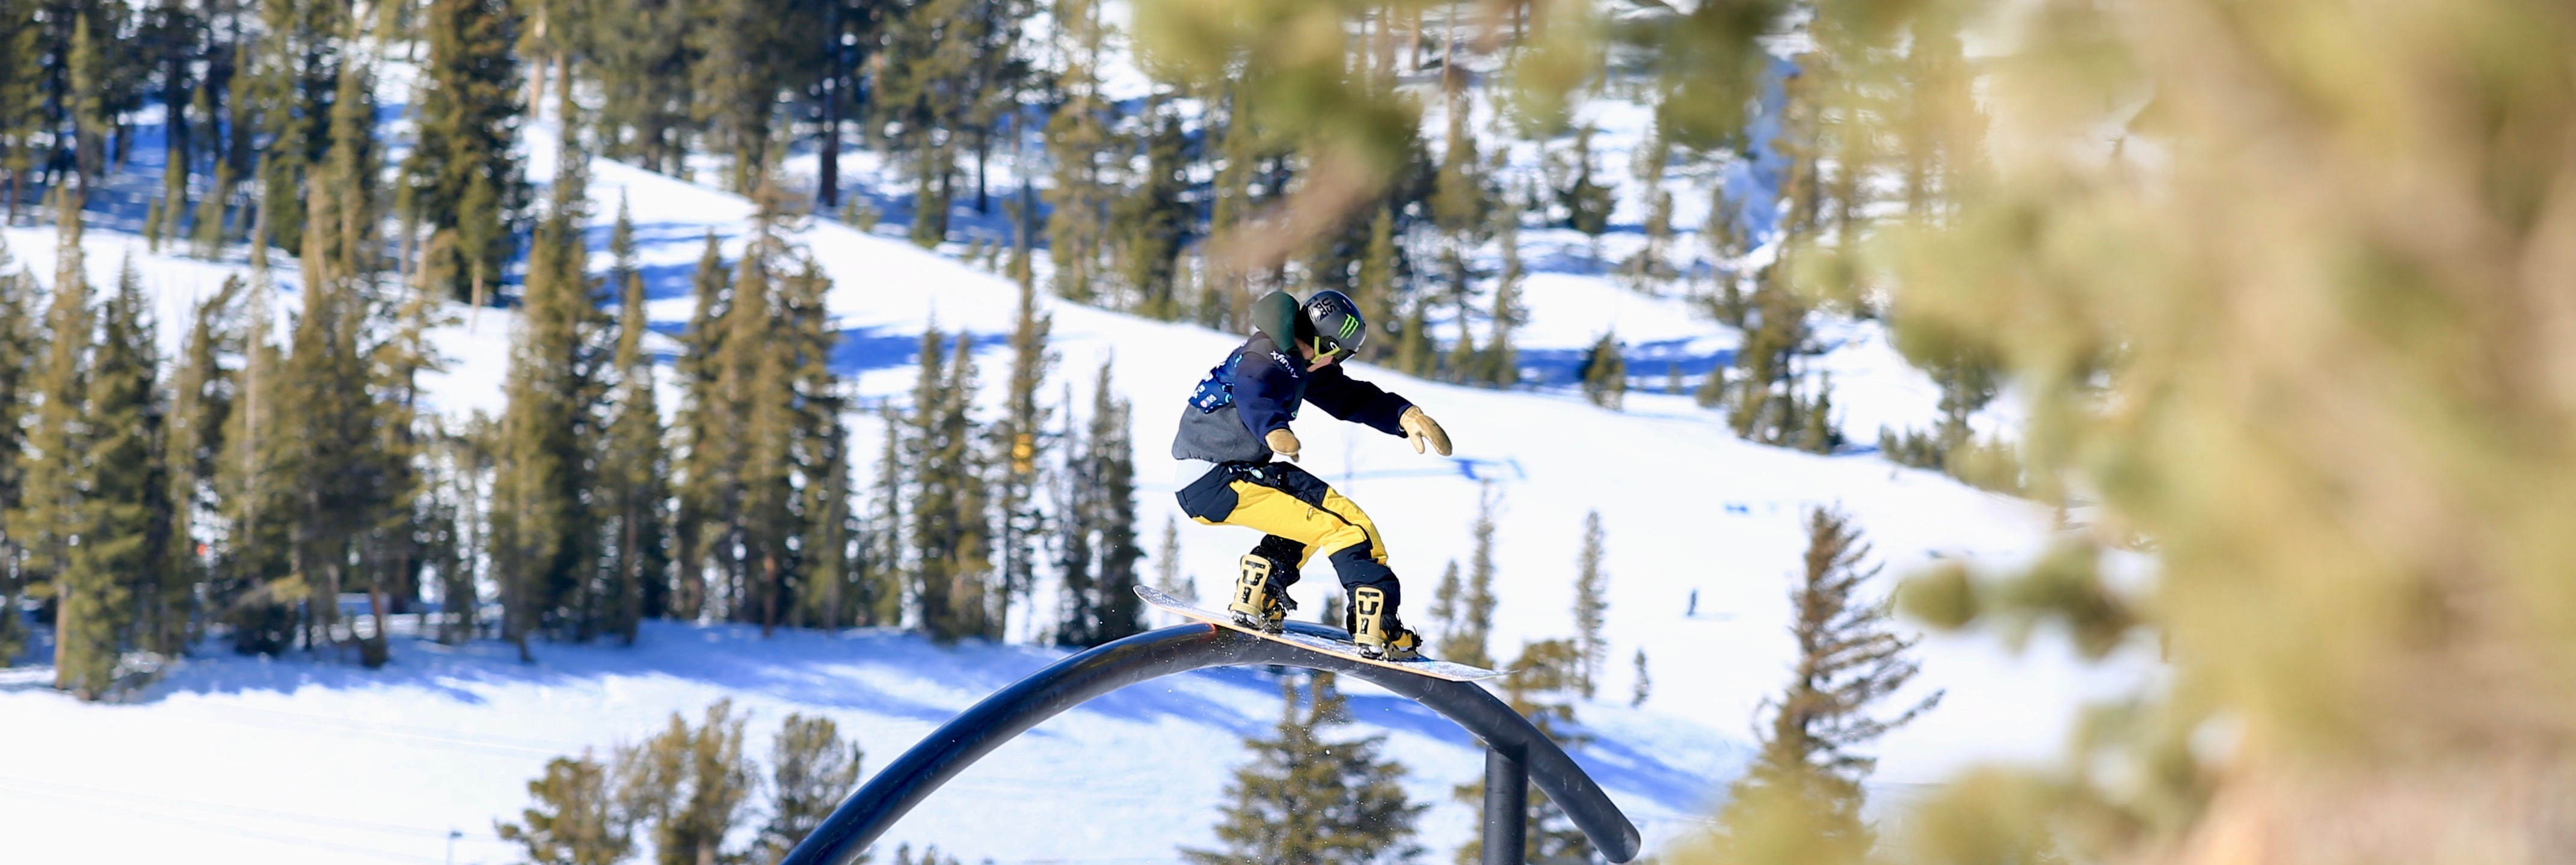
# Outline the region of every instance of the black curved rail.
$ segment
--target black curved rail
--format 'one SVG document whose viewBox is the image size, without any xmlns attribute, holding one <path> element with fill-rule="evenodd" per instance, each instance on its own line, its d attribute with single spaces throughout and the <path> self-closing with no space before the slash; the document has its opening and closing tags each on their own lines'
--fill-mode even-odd
<svg viewBox="0 0 2576 865">
<path fill-rule="evenodd" d="M 780 865 L 848 865 L 886 830 L 947 781 L 1003 743 L 1066 709 L 1127 685 L 1206 667 L 1245 665 L 1295 666 L 1352 675 L 1414 700 L 1456 722 L 1497 751 L 1512 755 L 1611 863 L 1634 860 L 1642 843 L 1639 833 L 1595 783 L 1566 753 L 1523 717 L 1476 684 L 1435 679 L 1361 663 L 1211 625 L 1186 624 L 1135 635 L 1063 659 L 973 705 L 885 767 L 838 806 L 817 829 L 793 849 Z M 1296 629 L 1341 638 L 1344 632 L 1318 625 L 1291 623 Z"/>
</svg>

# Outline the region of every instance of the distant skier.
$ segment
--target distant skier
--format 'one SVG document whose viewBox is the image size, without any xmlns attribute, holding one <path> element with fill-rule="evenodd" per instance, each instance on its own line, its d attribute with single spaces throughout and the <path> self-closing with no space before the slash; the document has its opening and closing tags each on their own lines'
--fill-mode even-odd
<svg viewBox="0 0 2576 865">
<path fill-rule="evenodd" d="M 1363 511 L 1324 482 L 1294 465 L 1301 444 L 1290 428 L 1302 401 L 1310 401 L 1335 417 L 1408 438 L 1419 454 L 1427 444 L 1443 457 L 1452 453 L 1450 440 L 1438 424 L 1404 398 L 1348 376 L 1337 364 L 1363 345 L 1370 328 L 1347 295 L 1327 289 L 1302 302 L 1275 290 L 1252 303 L 1256 332 L 1198 385 L 1176 433 L 1172 455 L 1184 464 L 1184 477 L 1195 475 L 1176 495 L 1183 510 L 1201 524 L 1245 526 L 1267 534 L 1243 560 L 1229 611 L 1240 624 L 1278 633 L 1292 604 L 1286 594 L 1306 560 L 1320 553 L 1332 562 L 1349 597 L 1345 622 L 1363 656 L 1401 660 L 1419 658 L 1420 637 L 1398 619 L 1400 588 L 1378 529 Z M 1274 453 L 1291 462 L 1272 462 Z"/>
</svg>

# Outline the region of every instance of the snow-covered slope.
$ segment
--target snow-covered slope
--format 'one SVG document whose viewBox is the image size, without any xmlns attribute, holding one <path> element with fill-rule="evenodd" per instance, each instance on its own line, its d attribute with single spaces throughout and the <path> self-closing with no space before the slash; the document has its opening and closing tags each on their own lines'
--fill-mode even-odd
<svg viewBox="0 0 2576 865">
<path fill-rule="evenodd" d="M 39 687 L 43 670 L 8 673 L 0 701 L 11 756 L 0 764 L 0 821 L 27 862 L 97 861 L 101 838 L 117 841 L 115 861 L 300 862 L 440 859 L 454 826 L 456 862 L 504 861 L 490 821 L 515 814 L 545 758 L 636 738 L 668 716 L 728 697 L 756 712 L 754 751 L 788 711 L 827 713 L 860 737 L 873 768 L 982 695 L 1061 655 L 1027 645 L 934 647 L 907 635 L 794 633 L 656 624 L 636 649 L 539 645 L 539 663 L 522 666 L 491 645 L 454 650 L 403 642 L 385 671 L 299 659 L 265 661 L 209 652 L 126 705 L 83 705 Z M 1655 840 L 1692 828 L 1740 761 L 1753 710 L 1788 670 L 1785 589 L 1800 557 L 1804 508 L 1837 505 L 1856 517 L 1892 579 L 1938 556 L 2010 561 L 2035 551 L 2051 525 L 2044 510 L 1862 454 L 1823 457 L 1742 443 L 1685 397 L 1632 392 L 1625 413 L 1597 408 L 1568 393 L 1465 389 L 1360 367 L 1352 371 L 1413 398 L 1455 435 L 1455 457 L 1416 456 L 1402 441 L 1314 414 L 1299 424 L 1307 466 L 1366 507 L 1386 532 L 1394 566 L 1425 596 L 1448 560 L 1465 557 L 1482 480 L 1499 488 L 1497 652 L 1572 632 L 1572 579 L 1585 513 L 1599 510 L 1608 533 L 1610 670 L 1601 701 L 1580 710 L 1598 740 L 1579 755 Z M 1172 861 L 1175 844 L 1204 844 L 1239 739 L 1277 716 L 1276 683 L 1257 671 L 1224 671 L 1172 678 L 1079 708 L 1003 748 L 908 818 L 888 840 L 935 844 L 970 861 Z M 901 398 L 911 384 L 919 335 L 931 325 L 976 336 L 986 381 L 999 380 L 1016 291 L 1005 281 L 904 242 L 817 219 L 794 235 L 836 282 L 828 303 L 844 338 L 838 365 L 868 397 Z M 2046 754 L 2062 736 L 2079 698 L 2135 676 L 2079 670 L 2051 640 L 2018 658 L 1979 638 L 1936 638 L 1926 642 L 1920 691 L 1948 689 L 1941 707 L 1884 741 L 1879 779 L 1890 784 L 1926 783 L 1971 760 Z M 1134 412 L 1148 548 L 1175 511 L 1165 443 L 1188 389 L 1236 337 L 1051 301 L 1060 382 L 1086 411 L 1094 371 L 1105 361 Z M 708 230 L 737 251 L 751 207 L 741 198 L 601 160 L 591 172 L 598 247 L 622 197 L 635 216 L 657 330 L 675 331 L 689 315 L 688 276 Z M 1580 348 L 1606 328 L 1711 354 L 1734 340 L 1680 301 L 1637 296 L 1582 268 L 1542 269 L 1530 281 L 1531 351 Z M 1472 813 L 1447 793 L 1479 772 L 1474 743 L 1434 715 L 1354 684 L 1358 732 L 1387 734 L 1417 799 L 1437 803 L 1423 827 L 1436 856 L 1468 838 Z M 1929 384 L 1901 364 L 1874 325 L 1844 324 L 1829 358 L 1852 434 L 1929 417 Z M 102 287 L 130 255 L 160 300 L 165 342 L 175 349 L 191 303 L 243 266 L 154 255 L 112 224 L 87 236 L 88 268 Z M 486 309 L 436 336 L 450 366 L 430 387 L 445 412 L 499 411 L 511 314 Z M 1245 529 L 1199 527 L 1182 518 L 1180 569 L 1213 597 L 1254 535 Z M 51 228 L 0 230 L 18 261 L 43 277 L 55 268 Z M 1630 653 L 1645 650 L 1655 690 L 1642 709 L 1627 709 Z M 1312 611 L 1335 584 L 1320 565 L 1296 595 Z M 856 453 L 875 453 L 877 429 L 859 423 Z M 552 155 L 538 148 L 530 176 L 548 177 Z M 277 272 L 292 307 L 292 261 Z"/>
</svg>

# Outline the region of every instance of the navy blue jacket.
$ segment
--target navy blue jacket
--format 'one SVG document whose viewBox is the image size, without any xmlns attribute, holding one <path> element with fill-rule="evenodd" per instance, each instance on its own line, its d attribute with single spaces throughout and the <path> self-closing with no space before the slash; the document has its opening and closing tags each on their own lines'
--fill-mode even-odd
<svg viewBox="0 0 2576 865">
<path fill-rule="evenodd" d="M 1172 449 L 1174 458 L 1227 462 L 1266 462 L 1273 456 L 1263 439 L 1271 430 L 1289 427 L 1302 403 L 1310 402 L 1338 419 L 1364 424 L 1391 435 L 1402 435 L 1399 418 L 1412 404 L 1405 398 L 1349 376 L 1338 363 L 1312 372 L 1265 334 L 1256 334 L 1235 350 L 1200 383 L 1182 417 Z"/>
</svg>

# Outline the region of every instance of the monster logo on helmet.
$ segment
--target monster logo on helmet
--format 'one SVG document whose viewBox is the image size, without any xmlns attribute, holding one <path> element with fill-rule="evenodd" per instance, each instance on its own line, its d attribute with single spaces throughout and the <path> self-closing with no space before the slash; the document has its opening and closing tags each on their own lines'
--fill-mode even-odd
<svg viewBox="0 0 2576 865">
<path fill-rule="evenodd" d="M 1345 355 L 1354 352 L 1365 344 L 1367 333 L 1366 324 L 1355 303 L 1346 295 L 1334 289 L 1316 292 L 1301 305 L 1302 319 L 1299 323 L 1300 336 L 1308 339 L 1316 357 L 1321 358 Z"/>
</svg>

